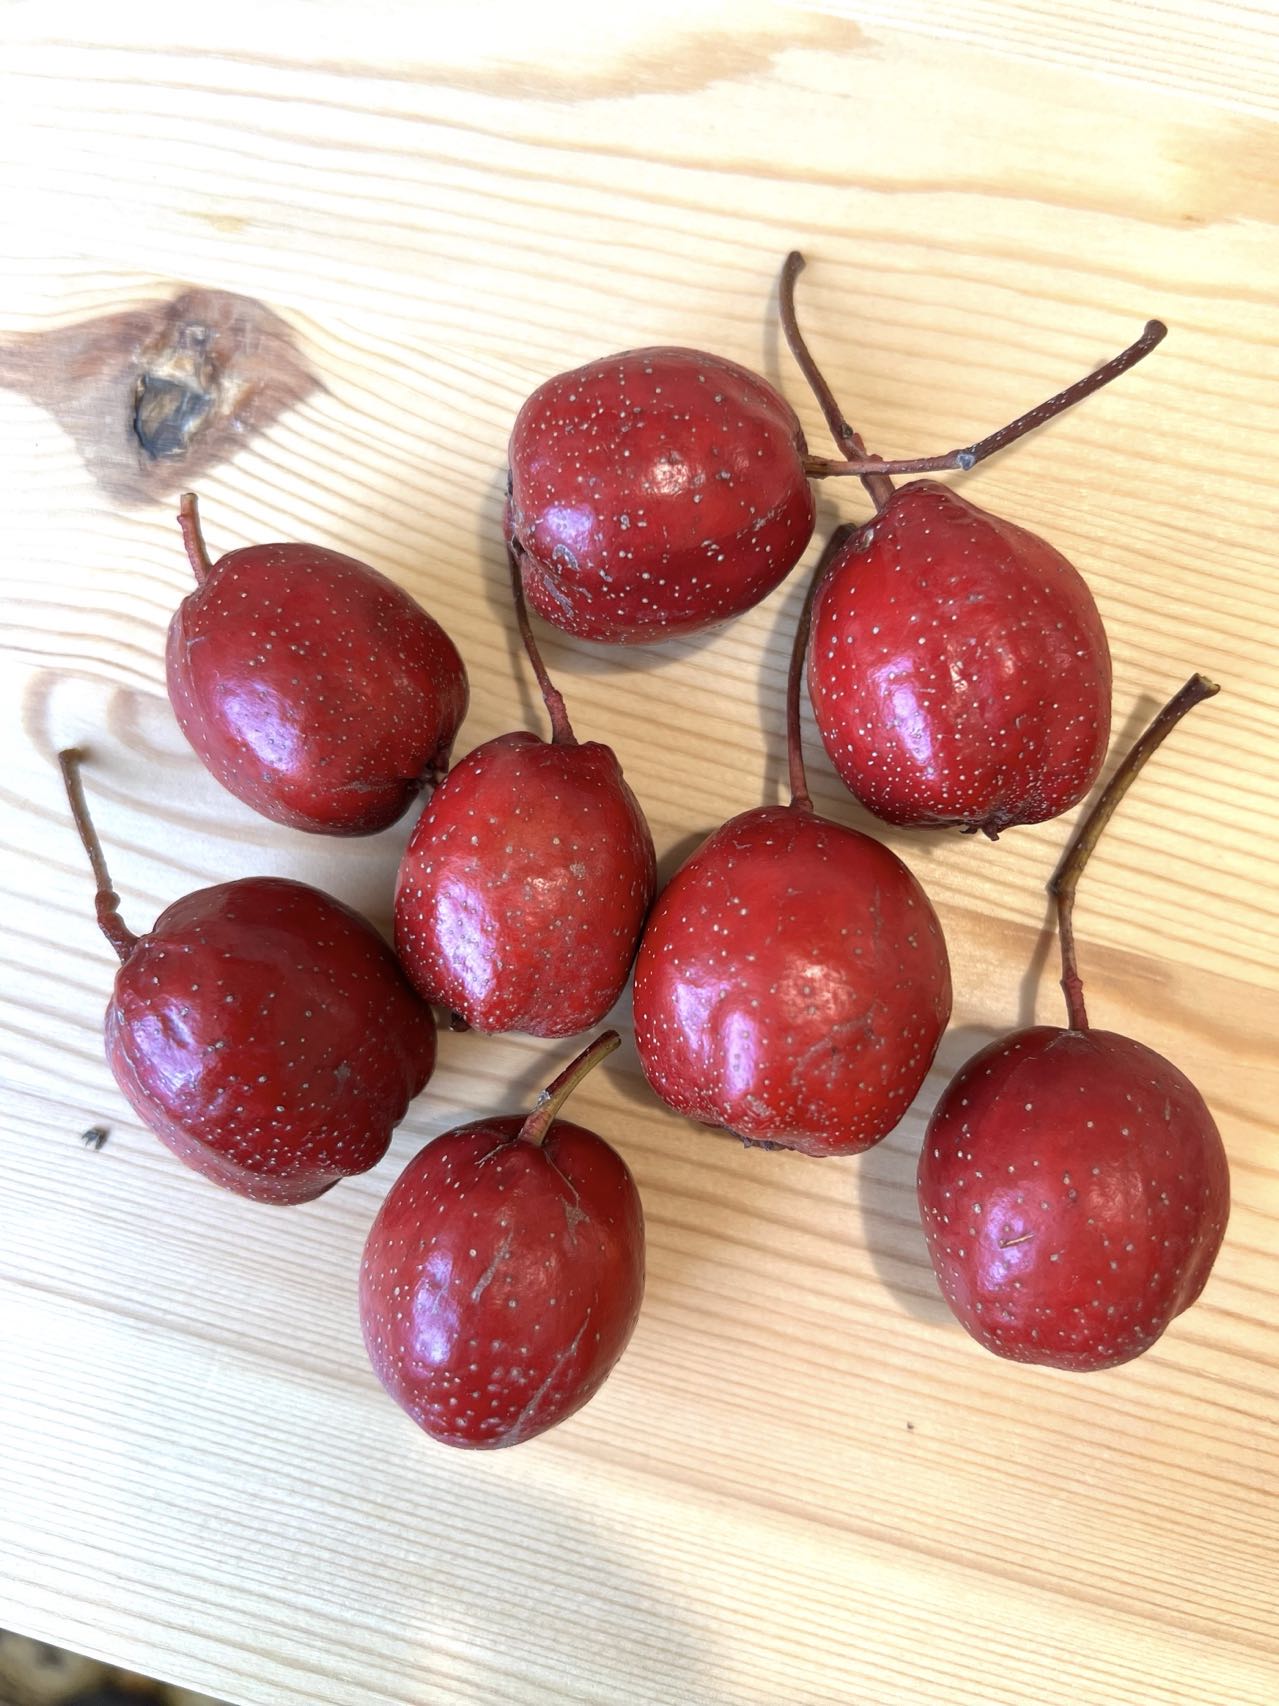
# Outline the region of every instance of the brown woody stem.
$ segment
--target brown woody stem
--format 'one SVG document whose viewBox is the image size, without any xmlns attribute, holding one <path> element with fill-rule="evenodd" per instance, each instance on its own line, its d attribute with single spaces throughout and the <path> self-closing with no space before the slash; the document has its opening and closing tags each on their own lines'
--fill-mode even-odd
<svg viewBox="0 0 1279 1706">
<path fill-rule="evenodd" d="M 507 550 L 513 602 L 519 631 L 524 648 L 535 676 L 552 725 L 552 744 L 577 745 L 576 740 L 562 696 L 551 681 L 532 630 L 523 586 L 519 547 L 508 539 Z"/>
<path fill-rule="evenodd" d="M 1107 385 L 1146 357 L 1167 336 L 1167 327 L 1160 321 L 1150 320 L 1141 335 L 1128 347 L 1091 374 L 1076 382 L 959 454 L 970 459 L 963 466 L 975 465 L 1050 420 Z"/>
<path fill-rule="evenodd" d="M 843 524 L 835 529 L 828 540 L 810 579 L 798 620 L 792 647 L 787 681 L 785 714 L 788 768 L 792 807 L 811 811 L 812 805 L 803 757 L 801 696 L 805 659 L 810 636 L 812 615 L 817 592 L 830 564 L 849 537 L 858 530 L 857 524 Z"/>
<path fill-rule="evenodd" d="M 1164 339 L 1168 328 L 1160 321 L 1149 321 L 1139 339 L 1092 374 L 1061 391 L 993 433 L 967 447 L 931 457 L 908 460 L 868 462 L 856 457 L 843 462 L 811 457 L 805 460 L 806 471 L 811 478 L 846 475 L 864 476 L 868 471 L 899 474 L 970 469 L 1098 390 L 1140 361 Z"/>
<path fill-rule="evenodd" d="M 125 926 L 119 911 L 119 897 L 114 891 L 99 840 L 87 807 L 79 768 L 85 756 L 81 749 L 73 748 L 60 751 L 58 758 L 74 823 L 90 862 L 96 885 L 96 913 L 99 926 L 122 962 L 128 958 L 138 938 Z"/>
<path fill-rule="evenodd" d="M 519 1140 L 541 1145 L 562 1105 L 589 1073 L 621 1044 L 619 1033 L 610 1030 L 601 1034 L 558 1075 L 540 1094 L 534 1108 L 524 1122 L 518 1135 Z"/>
<path fill-rule="evenodd" d="M 187 492 L 181 495 L 179 502 L 178 521 L 187 555 L 197 582 L 203 582 L 211 571 L 212 566 L 203 537 L 198 510 L 198 501 L 195 493 Z"/>
<path fill-rule="evenodd" d="M 863 440 L 847 421 L 825 377 L 812 355 L 798 324 L 794 298 L 796 279 L 806 263 L 801 253 L 792 250 L 784 263 L 779 288 L 779 309 L 781 325 L 788 345 L 818 403 L 833 438 L 844 458 L 872 460 Z M 891 496 L 894 488 L 887 474 L 868 472 L 861 475 L 863 486 L 879 510 Z M 805 467 L 811 472 L 822 460 L 808 458 Z"/>
<path fill-rule="evenodd" d="M 933 456 L 891 461 L 868 454 L 863 440 L 847 422 L 799 330 L 794 307 L 794 283 L 805 263 L 801 253 L 791 252 L 784 263 L 779 290 L 780 318 L 787 342 L 819 404 L 843 458 L 806 457 L 803 462 L 809 478 L 859 476 L 878 508 L 882 508 L 893 490 L 888 476 L 970 469 L 1110 383 L 1148 355 L 1167 335 L 1167 327 L 1156 319 L 1148 322 L 1139 338 L 1103 366 L 972 445 Z"/>
<path fill-rule="evenodd" d="M 1066 1000 L 1070 1030 L 1087 1031 L 1088 1020 L 1077 963 L 1073 923 L 1073 912 L 1078 881 L 1110 818 L 1146 762 L 1183 717 L 1196 705 L 1220 692 L 1218 685 L 1197 673 L 1163 707 L 1133 745 L 1077 829 L 1047 889 L 1056 904 L 1062 968 L 1061 984 Z"/>
</svg>

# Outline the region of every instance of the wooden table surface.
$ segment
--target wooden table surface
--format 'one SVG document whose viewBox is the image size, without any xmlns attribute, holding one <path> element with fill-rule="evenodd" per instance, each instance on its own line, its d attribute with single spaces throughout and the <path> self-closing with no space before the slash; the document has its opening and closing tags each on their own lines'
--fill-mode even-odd
<svg viewBox="0 0 1279 1706">
<path fill-rule="evenodd" d="M 1276 1702 L 1278 1169 L 1271 1133 L 1276 1094 L 1276 318 L 1276 14 L 1225 0 L 848 4 L 839 16 L 750 5 L 429 7 L 232 1 L 215 7 L 12 5 L 0 13 L 6 257 L 0 277 L 0 559 L 5 577 L 4 1180 L 0 1216 L 0 1623 L 247 1703 L 649 1702 L 830 1706 Z M 312 539 L 373 561 L 415 593 L 458 640 L 474 693 L 460 751 L 538 715 L 514 653 L 498 528 L 507 431 L 519 402 L 542 377 L 615 348 L 666 341 L 716 348 L 780 382 L 820 446 L 820 421 L 776 335 L 775 274 L 792 244 L 809 254 L 801 311 L 844 405 L 874 448 L 899 455 L 964 443 L 1110 355 L 1156 313 L 1172 326 L 1164 348 L 1115 387 L 967 479 L 978 501 L 1050 537 L 1089 577 L 1111 634 L 1119 743 L 1195 668 L 1225 689 L 1178 730 L 1119 814 L 1087 878 L 1078 919 L 1093 1018 L 1170 1054 L 1215 1108 L 1232 1161 L 1236 1206 L 1204 1300 L 1136 1364 L 1089 1378 L 1002 1364 L 968 1341 L 939 1301 L 912 1195 L 922 1124 L 945 1079 L 981 1042 L 1034 1012 L 1059 1020 L 1043 890 L 1069 821 L 981 840 L 889 833 L 940 909 L 955 965 L 956 1019 L 914 1111 L 886 1143 L 855 1163 L 746 1151 L 657 1107 L 628 1046 L 579 1093 L 576 1116 L 613 1139 L 638 1174 L 650 1226 L 648 1300 L 632 1347 L 597 1401 L 566 1426 L 511 1453 L 468 1456 L 433 1446 L 381 1395 L 362 1355 L 354 1300 L 359 1247 L 379 1199 L 420 1144 L 461 1117 L 521 1106 L 567 1047 L 446 1034 L 439 1069 L 376 1170 L 303 1209 L 267 1210 L 222 1194 L 182 1168 L 131 1118 L 103 1062 L 100 1022 L 113 971 L 51 757 L 65 742 L 90 747 L 89 793 L 134 927 L 193 886 L 238 874 L 289 873 L 325 884 L 385 924 L 403 830 L 343 845 L 274 828 L 219 790 L 182 742 L 163 693 L 163 634 L 188 579 L 172 516 L 180 484 L 197 482 L 214 551 L 273 537 Z M 720 633 L 621 655 L 542 631 L 578 728 L 615 745 L 670 867 L 701 833 L 780 788 L 783 671 L 799 579 Z M 207 466 L 141 462 L 126 433 L 139 352 L 186 290 L 250 297 L 238 419 Z M 864 823 L 821 755 L 807 724 L 818 809 Z M 821 526 L 867 511 L 849 482 L 822 493 Z"/>
</svg>

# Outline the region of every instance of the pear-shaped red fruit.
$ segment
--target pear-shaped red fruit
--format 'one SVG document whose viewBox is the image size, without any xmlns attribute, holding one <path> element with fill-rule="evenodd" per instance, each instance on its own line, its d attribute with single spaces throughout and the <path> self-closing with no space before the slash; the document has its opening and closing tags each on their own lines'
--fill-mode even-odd
<svg viewBox="0 0 1279 1706">
<path fill-rule="evenodd" d="M 511 555 L 512 585 L 520 629 L 550 714 L 554 736 L 550 742 L 523 730 L 484 743 L 456 765 L 418 818 L 401 864 L 395 902 L 395 945 L 418 992 L 482 1032 L 517 1031 L 550 1038 L 575 1034 L 599 1024 L 624 987 L 655 888 L 655 852 L 646 820 L 609 746 L 575 739 L 560 696 L 548 679 L 529 626 L 515 555 Z"/>
<path fill-rule="evenodd" d="M 361 1268 L 359 1314 L 373 1370 L 388 1393 L 433 1439 L 453 1446 L 490 1449 L 522 1443 L 567 1418 L 591 1398 L 620 1358 L 635 1327 L 644 1287 L 644 1227 L 640 1200 L 626 1163 L 602 1137 L 557 1116 L 561 1103 L 591 1067 L 618 1044 L 616 1032 L 597 1039 L 543 1094 L 531 1115 L 482 1120 L 446 1133 L 421 1150 L 391 1189 L 369 1233 Z"/>
<path fill-rule="evenodd" d="M 1086 795 L 1100 771 L 1109 738 L 1112 678 L 1108 644 L 1096 604 L 1083 578 L 1053 546 L 933 481 L 915 481 L 898 490 L 883 473 L 862 476 L 879 510 L 866 526 L 846 529 L 815 601 L 807 683 L 821 739 L 843 783 L 870 811 L 892 824 L 921 827 L 956 825 L 994 837 L 1012 825 L 1039 822 L 1064 812 Z M 1104 367 L 954 458 L 969 467 L 1087 396 L 1144 357 L 1166 335 L 1163 325 L 1152 321 L 1138 341 Z M 782 279 L 782 317 L 789 341 L 817 393 L 840 448 L 860 461 L 866 448 L 844 420 L 809 355 L 794 317 L 793 288 L 801 257 L 791 256 Z"/>
<path fill-rule="evenodd" d="M 839 776 L 864 806 L 889 823 L 915 827 L 959 825 L 994 837 L 1012 825 L 1039 822 L 1066 811 L 1086 794 L 1099 773 L 1109 738 L 1112 677 L 1107 639 L 1094 600 L 1078 571 L 1047 542 L 990 514 L 938 483 L 917 481 L 893 492 L 873 522 L 849 535 L 831 566 L 816 605 L 807 681 L 819 732 Z"/>
<path fill-rule="evenodd" d="M 1199 1297 L 1221 1245 L 1229 1212 L 1228 1161 L 1214 1120 L 1197 1089 L 1170 1061 L 1134 1039 L 1090 1027 L 1076 968 L 1072 920 L 1075 884 L 1101 830 L 1141 765 L 1183 714 L 1217 687 L 1195 676 L 1142 736 L 1085 821 L 1055 880 L 1069 1021 L 1066 1027 L 1040 1026 L 1010 1034 L 976 1054 L 949 1085 L 931 1119 L 918 1167 L 919 1204 L 933 1266 L 948 1304 L 971 1335 L 999 1356 L 1071 1370 L 1099 1370 L 1130 1360 L 1151 1347 L 1173 1319 Z"/>
<path fill-rule="evenodd" d="M 392 1130 L 432 1074 L 436 1048 L 434 1021 L 374 928 L 347 907 L 309 886 L 279 878 L 247 878 L 197 890 L 167 908 L 142 937 L 126 928 L 83 797 L 77 750 L 59 755 L 71 808 L 97 880 L 97 920 L 121 960 L 106 1018 L 106 1055 L 118 1084 L 139 1117 L 181 1160 L 213 1181 L 251 1199 L 284 1204 L 316 1198 L 341 1178 L 373 1167 L 387 1150 Z"/>
<path fill-rule="evenodd" d="M 195 497 L 182 498 L 179 520 L 198 585 L 181 603 L 170 624 L 166 665 L 170 698 L 182 731 L 212 774 L 232 793 L 268 818 L 298 829 L 337 835 L 364 835 L 383 829 L 402 816 L 428 782 L 444 771 L 468 702 L 467 677 L 461 658 L 445 631 L 400 587 L 366 563 L 310 544 L 274 543 L 234 550 L 211 564 L 201 538 Z"/>
<path fill-rule="evenodd" d="M 708 1124 L 722 1126 L 747 1141 L 823 1156 L 856 1153 L 883 1139 L 904 1115 L 927 1073 L 952 1008 L 949 966 L 941 927 L 919 883 L 895 855 L 875 840 L 813 812 L 800 753 L 799 693 L 808 615 L 806 606 L 796 638 L 787 694 L 792 801 L 743 813 L 714 833 L 675 875 L 654 906 L 635 965 L 634 1032 L 645 1077 L 658 1096 L 677 1111 Z"/>
</svg>

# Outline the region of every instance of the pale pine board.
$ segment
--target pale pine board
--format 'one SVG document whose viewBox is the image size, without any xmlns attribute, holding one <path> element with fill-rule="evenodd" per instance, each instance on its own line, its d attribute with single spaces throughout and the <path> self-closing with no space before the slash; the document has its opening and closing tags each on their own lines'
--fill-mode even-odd
<svg viewBox="0 0 1279 1706">
<path fill-rule="evenodd" d="M 972 1346 L 944 1312 L 924 1257 L 911 1188 L 922 1123 L 948 1072 L 998 1027 L 1060 1011 L 1042 936 L 1045 882 L 1069 825 L 1011 832 L 998 846 L 893 835 L 941 910 L 956 970 L 956 1022 L 914 1113 L 883 1147 L 851 1166 L 745 1152 L 666 1116 L 644 1092 L 630 1046 L 581 1091 L 577 1115 L 615 1140 L 639 1175 L 650 1226 L 650 1291 L 637 1339 L 607 1389 L 576 1421 L 517 1452 L 473 1459 L 430 1447 L 378 1392 L 360 1351 L 353 1285 L 361 1239 L 383 1191 L 420 1142 L 473 1110 L 518 1106 L 567 1050 L 446 1035 L 441 1068 L 376 1172 L 294 1212 L 256 1211 L 189 1176 L 131 1121 L 101 1059 L 100 1020 L 112 970 L 50 759 L 65 740 L 93 744 L 89 790 L 134 924 L 197 883 L 268 870 L 320 881 L 384 921 L 403 831 L 341 847 L 277 831 L 220 792 L 185 750 L 163 698 L 162 632 L 187 583 L 169 506 L 110 503 L 47 414 L 0 391 L 0 551 L 8 597 L 3 851 L 6 1180 L 0 1226 L 0 1621 L 247 1702 L 701 1702 L 739 1706 L 1003 1706 L 1003 1702 L 1272 1703 L 1279 1694 L 1275 1620 L 1276 1215 L 1275 616 L 1276 23 L 1257 7 L 914 3 L 831 13 L 661 5 L 615 20 L 541 8 L 226 5 L 196 19 L 150 8 L 11 7 L 0 21 L 6 228 L 0 334 L 47 329 L 205 284 L 257 296 L 290 324 L 324 386 L 201 484 L 211 546 L 307 536 L 372 560 L 417 593 L 457 638 L 474 685 L 464 748 L 536 714 L 512 655 L 497 530 L 505 435 L 522 395 L 555 369 L 636 342 L 704 343 L 779 378 L 820 444 L 817 416 L 779 350 L 771 311 L 782 252 L 805 248 L 804 321 L 851 415 L 876 449 L 901 454 L 962 443 L 1113 352 L 1156 312 L 1174 328 L 1165 348 L 1113 390 L 971 478 L 977 499 L 1048 535 L 1089 574 L 1116 653 L 1116 733 L 1129 733 L 1195 667 L 1226 689 L 1178 730 L 1113 824 L 1080 903 L 1082 949 L 1094 1017 L 1168 1051 L 1209 1097 L 1232 1155 L 1237 1207 L 1205 1300 L 1137 1365 L 1084 1381 L 1000 1364 Z M 799 582 L 715 637 L 622 657 L 545 635 L 579 729 L 615 744 L 666 854 L 779 786 L 781 690 Z M 818 807 L 861 822 L 813 748 Z M 825 493 L 823 522 L 865 511 L 849 490 Z M 113 1134 L 98 1156 L 76 1142 L 99 1119 Z"/>
</svg>

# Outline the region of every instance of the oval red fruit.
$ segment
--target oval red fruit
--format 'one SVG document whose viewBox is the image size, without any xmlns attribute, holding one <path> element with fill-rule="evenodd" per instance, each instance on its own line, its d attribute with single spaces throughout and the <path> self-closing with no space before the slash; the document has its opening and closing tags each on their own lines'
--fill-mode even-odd
<svg viewBox="0 0 1279 1706">
<path fill-rule="evenodd" d="M 754 1142 L 784 1146 L 817 1156 L 855 1153 L 877 1143 L 900 1121 L 923 1082 L 951 1012 L 951 983 L 942 929 L 920 885 L 897 857 L 873 839 L 793 806 L 754 809 L 729 821 L 711 836 L 671 880 L 654 907 L 636 962 L 634 996 L 635 1029 L 641 1064 L 652 1089 L 675 1110 Z"/>
<path fill-rule="evenodd" d="M 1006 1358 L 1074 1370 L 1095 1370 L 1123 1363 L 1145 1351 L 1200 1294 L 1221 1244 L 1229 1212 L 1229 1169 L 1217 1126 L 1198 1091 L 1176 1067 L 1149 1047 L 1116 1033 L 1037 1027 L 1000 1039 L 976 1055 L 951 1082 L 932 1117 L 919 1163 L 918 1192 L 926 1239 L 943 1293 L 960 1322 L 985 1347 Z"/>
<path fill-rule="evenodd" d="M 651 348 L 625 352 L 559 375 L 537 388 L 519 411 L 510 440 L 510 525 L 523 557 L 523 580 L 528 599 L 543 617 L 570 634 L 601 641 L 650 641 L 699 629 L 740 614 L 775 588 L 800 558 L 812 534 L 816 510 L 804 467 L 805 445 L 798 418 L 785 400 L 760 377 L 731 361 L 688 348 Z"/>
<path fill-rule="evenodd" d="M 553 1122 L 542 1146 L 519 1138 L 522 1117 L 488 1119 L 447 1133 L 421 1151 L 392 1187 L 369 1233 L 360 1272 L 360 1315 L 366 1346 L 379 1382 L 421 1428 L 445 1445 L 489 1449 L 519 1444 L 565 1419 L 591 1399 L 626 1347 L 638 1316 L 644 1285 L 644 1218 L 635 1184 L 622 1158 L 599 1136 L 566 1120 Z"/>
<path fill-rule="evenodd" d="M 455 766 L 418 819 L 401 864 L 395 904 L 395 942 L 409 977 L 424 998 L 452 1010 L 476 1030 L 554 1037 L 576 1034 L 600 1022 L 623 990 L 655 887 L 655 855 L 648 825 L 611 749 L 599 743 L 554 744 L 522 730 L 488 741 Z"/>
<path fill-rule="evenodd" d="M 129 950 L 117 973 L 106 1020 L 106 1053 L 117 1082 L 142 1121 L 185 1163 L 234 1192 L 263 1201 L 291 1204 L 315 1198 L 344 1176 L 365 1171 L 380 1160 L 410 1101 L 426 1084 L 435 1063 L 435 1024 L 429 1008 L 413 993 L 389 948 L 365 919 L 318 890 L 287 879 L 247 878 L 195 891 L 170 906 Z"/>
<path fill-rule="evenodd" d="M 463 660 L 446 633 L 406 592 L 380 573 L 355 559 L 311 545 L 285 543 L 248 547 L 225 554 L 183 601 L 170 623 L 166 675 L 173 708 L 188 740 L 210 771 L 230 792 L 267 817 L 298 829 L 341 835 L 369 834 L 401 818 L 432 774 L 444 768 L 469 699 Z"/>
</svg>

